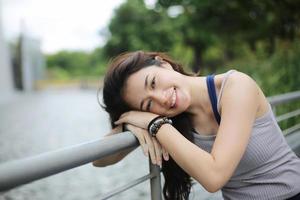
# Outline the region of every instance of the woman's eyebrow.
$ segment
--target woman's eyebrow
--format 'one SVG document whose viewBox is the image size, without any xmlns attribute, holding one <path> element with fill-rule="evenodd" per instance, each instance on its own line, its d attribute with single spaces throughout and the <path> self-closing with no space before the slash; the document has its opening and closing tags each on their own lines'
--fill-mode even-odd
<svg viewBox="0 0 300 200">
<path fill-rule="evenodd" d="M 144 86 L 145 91 L 146 90 L 148 83 L 148 78 L 149 74 L 148 73 L 145 79 Z M 140 104 L 140 110 L 142 110 L 144 102 L 144 100 L 142 100 Z"/>
</svg>

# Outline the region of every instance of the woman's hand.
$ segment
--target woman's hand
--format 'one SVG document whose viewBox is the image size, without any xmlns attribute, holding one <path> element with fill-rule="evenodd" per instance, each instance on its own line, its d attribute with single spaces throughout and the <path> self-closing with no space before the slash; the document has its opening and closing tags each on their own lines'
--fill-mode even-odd
<svg viewBox="0 0 300 200">
<path fill-rule="evenodd" d="M 122 125 L 122 124 L 117 126 L 113 128 L 112 127 L 111 133 L 114 134 L 120 133 L 124 130 L 121 129 L 123 128 Z"/>
<path fill-rule="evenodd" d="M 126 128 L 134 134 L 137 138 L 143 150 L 144 154 L 148 157 L 150 153 L 150 157 L 153 164 L 156 164 L 160 166 L 162 165 L 162 157 L 163 157 L 165 161 L 169 160 L 169 155 L 165 149 L 161 146 L 155 137 L 150 136 L 147 130 L 130 124 L 126 124 Z"/>
<path fill-rule="evenodd" d="M 158 116 L 159 115 L 150 112 L 134 111 L 128 111 L 130 112 L 123 113 L 118 120 L 114 122 L 117 125 L 119 125 L 123 123 L 130 124 L 139 127 L 143 129 L 147 129 L 149 124 L 151 120 Z"/>
<path fill-rule="evenodd" d="M 123 129 L 122 125 L 123 124 L 119 125 L 111 129 L 111 131 L 107 134 L 103 136 L 105 137 L 109 136 L 120 133 L 124 130 L 121 129 Z"/>
</svg>

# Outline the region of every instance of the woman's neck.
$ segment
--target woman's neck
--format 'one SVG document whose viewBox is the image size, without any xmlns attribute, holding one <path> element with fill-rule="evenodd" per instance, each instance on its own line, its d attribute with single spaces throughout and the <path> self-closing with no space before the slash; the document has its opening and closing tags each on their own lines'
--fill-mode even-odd
<svg viewBox="0 0 300 200">
<path fill-rule="evenodd" d="M 195 115 L 193 116 L 200 114 L 198 113 L 204 114 L 208 112 L 208 108 L 210 108 L 210 102 L 207 89 L 206 81 L 206 77 L 202 76 L 203 77 L 187 77 L 187 81 L 191 98 L 191 103 L 187 110 L 190 114 Z"/>
<path fill-rule="evenodd" d="M 207 135 L 214 134 L 217 132 L 218 126 L 213 114 L 209 97 L 208 92 L 206 81 L 206 77 L 191 77 L 193 78 L 189 78 L 189 84 L 191 99 L 191 103 L 188 109 L 187 108 L 187 112 L 191 114 L 192 119 L 194 128 L 196 132 Z"/>
</svg>

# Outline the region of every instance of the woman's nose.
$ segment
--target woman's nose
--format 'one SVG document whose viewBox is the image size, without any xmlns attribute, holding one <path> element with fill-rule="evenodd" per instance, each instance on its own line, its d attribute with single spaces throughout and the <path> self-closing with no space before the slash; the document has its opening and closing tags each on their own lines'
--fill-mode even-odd
<svg viewBox="0 0 300 200">
<path fill-rule="evenodd" d="M 167 96 L 164 92 L 160 91 L 161 92 L 155 91 L 154 90 L 151 94 L 151 97 L 154 101 L 160 103 L 158 104 L 165 106 L 163 105 L 167 105 L 168 101 Z"/>
</svg>

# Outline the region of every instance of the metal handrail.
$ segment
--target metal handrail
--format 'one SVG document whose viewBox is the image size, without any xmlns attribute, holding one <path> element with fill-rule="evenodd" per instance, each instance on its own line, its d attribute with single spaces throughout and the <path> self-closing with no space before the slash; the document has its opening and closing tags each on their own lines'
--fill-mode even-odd
<svg viewBox="0 0 300 200">
<path fill-rule="evenodd" d="M 297 109 L 297 110 L 284 114 L 277 117 L 276 118 L 277 122 L 280 122 L 296 116 L 300 115 L 300 109 Z"/>
<path fill-rule="evenodd" d="M 156 175 L 153 173 L 151 173 L 135 180 L 130 183 L 128 183 L 124 186 L 114 189 L 114 191 L 112 191 L 99 197 L 99 199 L 104 200 L 108 199 L 114 196 L 131 188 L 147 180 L 155 177 Z"/>
<path fill-rule="evenodd" d="M 130 132 L 125 132 L 118 134 L 98 140 L 96 140 L 77 145 L 71 146 L 54 151 L 23 159 L 0 164 L 0 191 L 5 191 L 14 187 L 58 173 L 67 170 L 86 164 L 98 159 L 130 148 L 137 147 L 139 144 L 134 135 Z"/>
<path fill-rule="evenodd" d="M 297 124 L 293 126 L 284 130 L 283 131 L 283 135 L 285 135 L 285 136 L 295 132 L 299 130 L 300 130 L 300 124 Z"/>
<path fill-rule="evenodd" d="M 279 95 L 272 96 L 267 98 L 268 100 L 272 106 L 277 106 L 277 105 L 292 101 L 293 100 L 300 99 L 300 91 L 294 91 L 296 92 L 292 92 Z"/>
<path fill-rule="evenodd" d="M 20 185 L 52 175 L 80 166 L 116 153 L 121 151 L 139 146 L 138 141 L 132 133 L 128 132 L 125 132 L 118 134 L 98 140 L 92 141 L 85 143 L 68 147 L 58 150 L 23 159 L 0 164 L 0 192 L 8 190 Z M 152 199 L 161 199 L 160 168 L 150 163 L 150 174 L 149 174 L 130 183 L 132 188 L 133 186 L 150 178 L 151 182 L 151 193 Z M 300 91 L 269 97 L 268 99 L 272 106 L 273 107 L 293 100 L 300 99 Z M 129 188 L 129 187 L 122 187 L 101 197 L 104 199 L 113 196 Z M 300 145 L 292 143 L 296 148 L 300 149 Z M 294 131 L 299 130 L 298 125 Z M 296 115 L 292 115 L 284 119 L 295 116 Z M 295 142 L 294 138 L 291 142 Z"/>
</svg>

